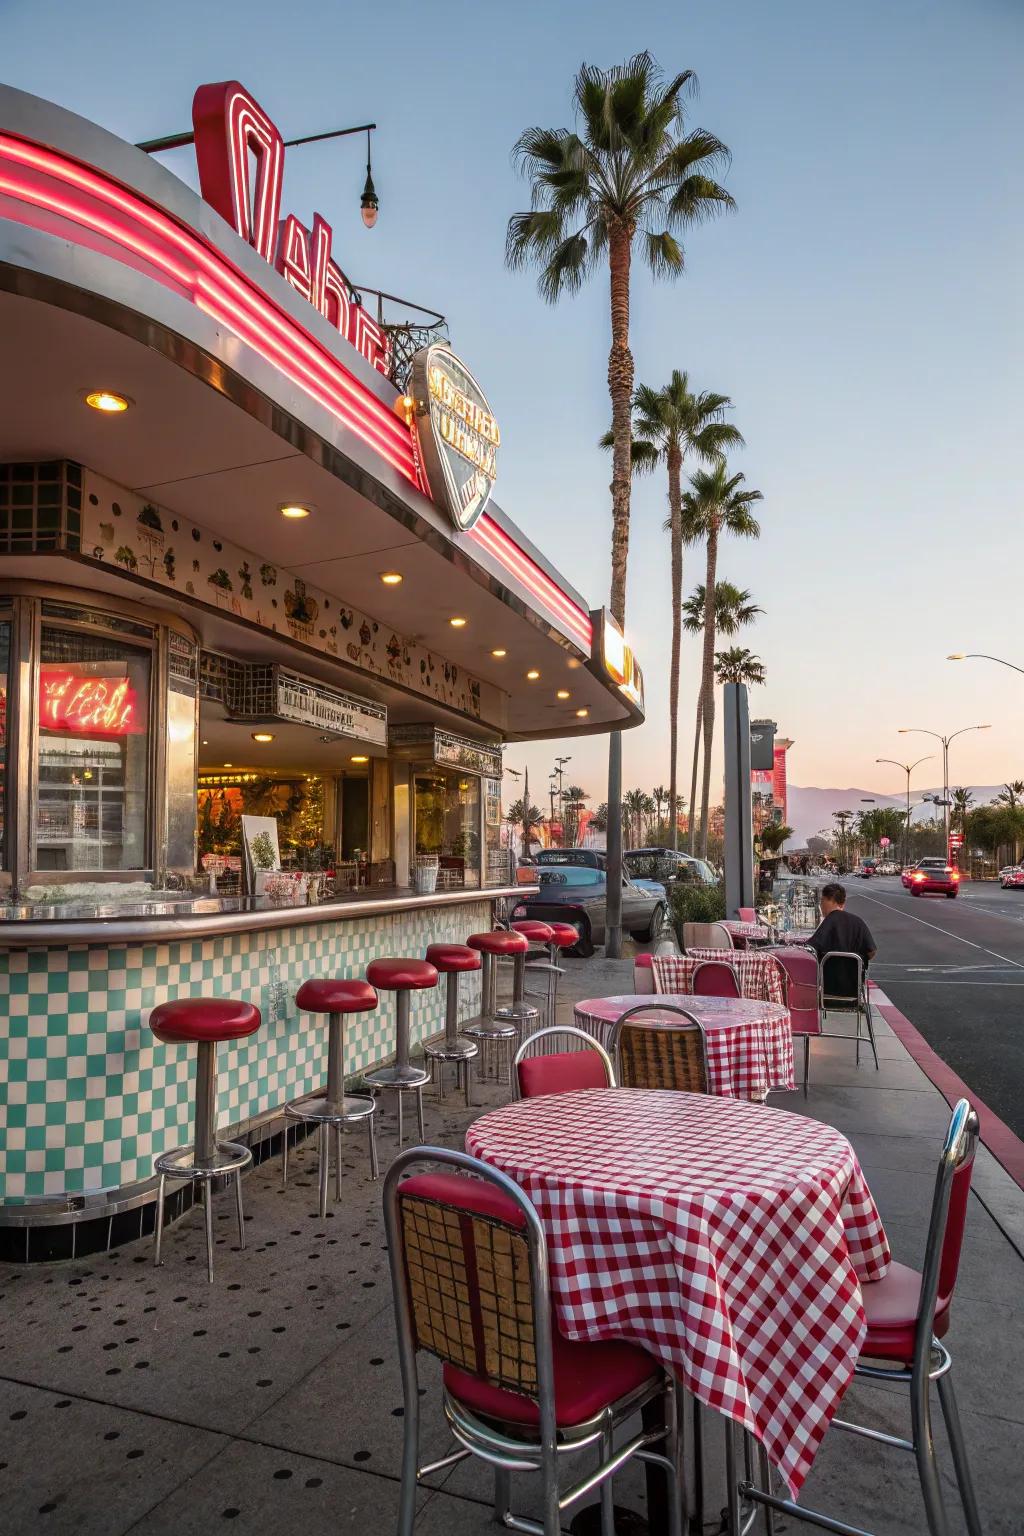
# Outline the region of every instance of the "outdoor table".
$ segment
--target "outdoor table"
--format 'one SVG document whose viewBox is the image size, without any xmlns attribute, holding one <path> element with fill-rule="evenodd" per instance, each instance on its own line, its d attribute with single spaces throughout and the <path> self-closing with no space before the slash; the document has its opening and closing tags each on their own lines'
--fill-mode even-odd
<svg viewBox="0 0 1024 1536">
<path fill-rule="evenodd" d="M 778 1004 L 786 1002 L 783 976 L 779 965 L 769 953 L 756 950 L 730 950 L 697 948 L 684 955 L 654 955 L 652 964 L 656 993 L 686 993 L 690 991 L 697 965 L 710 960 L 728 963 L 736 972 L 741 994 L 746 997 Z"/>
<path fill-rule="evenodd" d="M 886 1236 L 855 1154 L 845 1137 L 831 1127 L 795 1114 L 726 1098 L 673 1092 L 605 1089 L 544 1096 L 512 1103 L 477 1119 L 467 1131 L 467 1149 L 513 1178 L 533 1201 L 545 1229 L 556 1324 L 572 1340 L 628 1339 L 650 1350 L 701 1403 L 734 1419 L 756 1436 L 796 1497 L 849 1382 L 867 1330 L 859 1283 L 883 1277 L 890 1259 Z"/>
<path fill-rule="evenodd" d="M 789 1010 L 782 1005 L 744 998 L 737 999 L 680 994 L 629 994 L 578 1001 L 574 1006 L 575 1022 L 609 1049 L 617 1021 L 632 1008 L 665 1002 L 685 1009 L 704 1027 L 706 1037 L 709 1093 L 761 1102 L 770 1090 L 791 1090 L 795 1088 L 793 1046 Z M 646 1024 L 680 1027 L 679 1015 L 648 1012 L 641 1016 Z"/>
<path fill-rule="evenodd" d="M 734 920 L 723 920 L 719 923 L 731 936 L 735 940 L 739 940 L 746 944 L 765 944 L 771 941 L 771 929 L 762 923 Z"/>
</svg>

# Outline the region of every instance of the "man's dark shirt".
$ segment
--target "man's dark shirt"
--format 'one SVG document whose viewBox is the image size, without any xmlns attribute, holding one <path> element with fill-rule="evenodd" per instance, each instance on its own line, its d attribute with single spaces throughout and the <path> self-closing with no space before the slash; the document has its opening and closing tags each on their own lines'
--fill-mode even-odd
<svg viewBox="0 0 1024 1536">
<path fill-rule="evenodd" d="M 838 951 L 859 954 L 866 974 L 870 954 L 876 950 L 875 942 L 865 922 L 855 914 L 840 908 L 832 911 L 825 917 L 807 942 L 816 952 L 820 961 L 825 954 Z M 852 962 L 832 962 L 825 978 L 825 991 L 830 994 L 853 997 L 856 993 L 856 973 Z"/>
</svg>

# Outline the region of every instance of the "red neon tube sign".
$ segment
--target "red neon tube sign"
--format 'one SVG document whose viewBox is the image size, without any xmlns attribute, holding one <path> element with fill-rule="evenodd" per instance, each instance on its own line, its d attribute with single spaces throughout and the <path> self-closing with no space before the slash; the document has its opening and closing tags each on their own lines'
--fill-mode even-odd
<svg viewBox="0 0 1024 1536">
<path fill-rule="evenodd" d="M 41 668 L 39 691 L 39 723 L 42 728 L 93 735 L 120 736 L 143 733 L 145 726 L 139 715 L 137 694 L 127 677 L 85 677 L 59 666 Z"/>
</svg>

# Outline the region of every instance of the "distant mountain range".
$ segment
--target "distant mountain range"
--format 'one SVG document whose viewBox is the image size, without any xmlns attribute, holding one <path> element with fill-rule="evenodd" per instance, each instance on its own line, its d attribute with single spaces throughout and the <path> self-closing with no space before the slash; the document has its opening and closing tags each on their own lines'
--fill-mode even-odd
<svg viewBox="0 0 1024 1536">
<path fill-rule="evenodd" d="M 905 795 L 885 795 L 879 792 L 856 787 L 847 789 L 806 787 L 789 784 L 788 789 L 788 822 L 794 829 L 794 838 L 788 846 L 801 847 L 823 828 L 833 828 L 832 813 L 845 809 L 859 812 L 870 808 L 864 801 L 872 801 L 879 807 L 893 806 L 904 809 Z M 923 794 L 941 794 L 941 786 L 913 789 L 911 794 L 912 820 L 927 819 L 933 813 L 931 805 L 921 805 Z M 971 787 L 975 805 L 991 802 L 1003 789 L 1003 784 Z"/>
</svg>

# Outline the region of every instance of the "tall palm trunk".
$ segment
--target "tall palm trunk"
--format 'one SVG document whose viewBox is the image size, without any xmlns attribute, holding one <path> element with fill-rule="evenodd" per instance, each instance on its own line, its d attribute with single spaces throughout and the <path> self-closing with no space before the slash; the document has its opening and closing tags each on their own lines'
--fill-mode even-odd
<svg viewBox="0 0 1024 1536">
<path fill-rule="evenodd" d="M 716 612 L 715 599 L 718 531 L 717 518 L 708 533 L 705 591 L 705 617 L 702 680 L 704 752 L 701 804 L 701 857 L 706 859 L 708 846 L 711 761 L 715 719 L 714 670 L 714 655 L 716 631 Z"/>
<path fill-rule="evenodd" d="M 626 581 L 629 538 L 632 428 L 631 412 L 634 383 L 634 364 L 629 345 L 631 231 L 621 226 L 612 230 L 610 245 L 610 292 L 612 340 L 608 366 L 608 383 L 612 406 L 613 468 L 611 487 L 612 501 L 612 542 L 611 615 L 621 627 L 625 625 Z"/>
<path fill-rule="evenodd" d="M 673 441 L 669 446 L 667 462 L 669 486 L 672 621 L 670 675 L 670 756 L 669 813 L 672 849 L 678 849 L 678 794 L 677 777 L 682 585 L 683 575 L 681 483 L 682 455 L 678 443 Z"/>
<path fill-rule="evenodd" d="M 613 453 L 612 496 L 612 571 L 610 604 L 612 616 L 624 629 L 630 507 L 632 411 L 634 365 L 629 346 L 630 264 L 633 227 L 619 224 L 612 226 L 609 244 L 611 331 L 612 338 L 608 367 L 608 382 L 612 408 Z M 608 958 L 620 958 L 622 929 L 622 816 L 621 811 L 622 755 L 621 731 L 612 730 L 609 740 L 609 760 L 606 925 L 605 953 Z"/>
<path fill-rule="evenodd" d="M 698 692 L 694 733 L 694 744 L 692 768 L 688 842 L 690 855 L 696 854 L 698 787 L 698 781 L 701 739 L 703 726 L 704 698 L 703 679 Z"/>
</svg>

